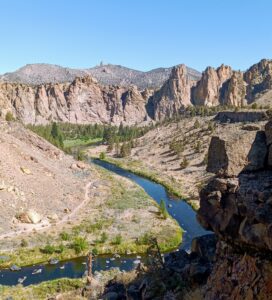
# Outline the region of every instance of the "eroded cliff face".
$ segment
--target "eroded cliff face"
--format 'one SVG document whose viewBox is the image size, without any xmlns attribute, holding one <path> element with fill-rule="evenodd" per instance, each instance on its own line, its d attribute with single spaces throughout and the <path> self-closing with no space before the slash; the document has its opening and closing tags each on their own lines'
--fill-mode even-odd
<svg viewBox="0 0 272 300">
<path fill-rule="evenodd" d="M 153 98 L 154 108 L 154 118 L 157 120 L 163 119 L 165 117 L 171 117 L 179 112 L 180 109 L 191 105 L 191 88 L 195 83 L 195 81 L 191 80 L 188 73 L 185 65 L 181 65 L 173 68 L 170 77 L 162 87 L 160 90 L 155 93 Z"/>
<path fill-rule="evenodd" d="M 122 122 L 129 125 L 134 124 L 141 123 L 148 120 L 145 106 L 147 102 L 145 95 L 142 95 L 135 85 L 127 88 L 118 86 L 103 86 L 98 84 L 96 80 L 88 76 L 81 78 L 77 78 L 70 84 L 50 84 L 35 86 L 30 86 L 14 83 L 0 83 L 0 106 L 3 117 L 7 111 L 11 111 L 15 117 L 19 119 L 24 123 L 39 124 L 54 121 L 78 123 L 108 123 L 119 124 Z"/>
<path fill-rule="evenodd" d="M 214 267 L 205 287 L 205 299 L 272 299 L 272 264 L 271 260 L 272 242 L 272 171 L 269 159 L 271 143 L 272 121 L 268 121 L 264 129 L 252 126 L 242 126 L 235 136 L 217 136 L 213 137 L 210 144 L 207 170 L 216 174 L 206 187 L 200 192 L 200 208 L 198 214 L 198 219 L 203 227 L 214 232 L 219 239 Z"/>
<path fill-rule="evenodd" d="M 261 93 L 272 88 L 272 60 L 268 60 L 262 59 L 259 63 L 255 64 L 246 71 L 244 75 L 244 80 L 247 84 L 247 88 L 246 97 L 249 103 L 255 100 L 259 93 Z"/>
<path fill-rule="evenodd" d="M 239 71 L 234 71 L 228 66 L 222 65 L 216 69 L 209 67 L 204 71 L 200 80 L 196 81 L 196 77 L 192 76 L 185 65 L 180 65 L 173 68 L 168 80 L 155 92 L 150 89 L 140 90 L 136 86 L 100 85 L 96 80 L 89 76 L 77 78 L 71 83 L 56 83 L 33 86 L 16 83 L 0 82 L 0 107 L 3 117 L 7 111 L 11 111 L 19 119 L 25 123 L 44 123 L 52 121 L 87 123 L 107 123 L 118 124 L 122 122 L 127 125 L 140 124 L 151 119 L 160 120 L 174 116 L 186 107 L 192 105 L 203 105 L 207 106 L 228 105 L 239 107 L 252 103 L 259 97 L 272 90 L 272 60 L 263 60 L 243 73 Z"/>
<path fill-rule="evenodd" d="M 202 77 L 195 87 L 192 90 L 192 101 L 195 105 L 199 105 L 216 106 L 220 104 L 220 100 L 221 96 L 220 94 L 223 83 L 227 81 L 232 75 L 232 69 L 228 66 L 222 65 L 216 70 L 210 66 L 203 72 Z"/>
</svg>

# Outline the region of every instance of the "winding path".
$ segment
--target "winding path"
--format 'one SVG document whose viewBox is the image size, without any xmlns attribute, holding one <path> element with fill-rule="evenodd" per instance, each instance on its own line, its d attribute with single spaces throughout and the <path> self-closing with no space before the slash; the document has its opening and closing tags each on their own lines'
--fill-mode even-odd
<svg viewBox="0 0 272 300">
<path fill-rule="evenodd" d="M 20 225 L 25 227 L 23 229 L 7 233 L 0 235 L 0 240 L 10 238 L 24 234 L 32 232 L 33 230 L 37 231 L 41 231 L 49 228 L 53 226 L 52 225 L 48 220 L 42 220 L 40 223 L 36 224 L 20 224 Z M 55 223 L 54 222 L 54 226 L 62 224 L 68 221 L 82 208 L 88 203 L 90 199 L 89 196 L 89 190 L 93 182 L 89 182 L 85 187 L 85 191 L 84 200 L 74 209 L 68 214 L 66 215 L 60 220 Z"/>
</svg>

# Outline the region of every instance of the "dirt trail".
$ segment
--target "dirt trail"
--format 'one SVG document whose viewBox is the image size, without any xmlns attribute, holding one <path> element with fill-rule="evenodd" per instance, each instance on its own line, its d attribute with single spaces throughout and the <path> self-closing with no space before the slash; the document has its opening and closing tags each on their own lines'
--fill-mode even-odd
<svg viewBox="0 0 272 300">
<path fill-rule="evenodd" d="M 42 220 L 40 223 L 36 224 L 19 224 L 25 228 L 15 231 L 0 235 L 0 240 L 10 238 L 24 234 L 32 232 L 33 230 L 38 231 L 45 230 L 51 227 L 53 225 L 47 220 Z M 90 199 L 89 196 L 89 189 L 93 182 L 89 182 L 85 187 L 85 193 L 84 200 L 73 210 L 68 214 L 66 215 L 60 220 L 53 224 L 55 225 L 55 226 L 63 224 L 68 221 L 70 221 L 73 216 L 82 208 L 88 203 Z"/>
</svg>

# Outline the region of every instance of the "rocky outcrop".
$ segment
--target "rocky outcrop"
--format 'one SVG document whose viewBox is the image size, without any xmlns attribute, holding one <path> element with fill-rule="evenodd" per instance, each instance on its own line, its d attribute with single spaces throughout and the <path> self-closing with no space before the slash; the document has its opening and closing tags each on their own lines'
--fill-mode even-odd
<svg viewBox="0 0 272 300">
<path fill-rule="evenodd" d="M 4 116 L 7 111 L 12 111 L 14 115 L 24 123 L 44 123 L 52 121 L 83 123 L 99 123 L 118 124 L 122 122 L 127 125 L 140 124 L 151 119 L 160 120 L 173 117 L 185 108 L 191 105 L 199 105 L 212 106 L 223 105 L 240 107 L 261 99 L 262 95 L 269 98 L 269 93 L 272 89 L 272 61 L 263 60 L 245 72 L 234 71 L 228 66 L 222 65 L 216 69 L 209 67 L 204 71 L 201 78 L 194 72 L 183 64 L 168 70 L 167 77 L 162 69 L 144 73 L 130 70 L 119 66 L 108 65 L 95 68 L 94 74 L 98 74 L 102 76 L 99 80 L 108 84 L 104 86 L 87 74 L 93 74 L 87 70 L 77 73 L 82 77 L 77 77 L 71 82 L 62 83 L 57 81 L 67 77 L 69 81 L 76 76 L 77 72 L 70 69 L 64 70 L 57 66 L 52 69 L 56 71 L 56 77 L 53 76 L 50 66 L 44 65 L 36 67 L 31 65 L 20 71 L 16 76 L 6 75 L 0 79 L 0 113 Z M 7 80 L 22 82 L 21 77 L 36 83 L 35 79 L 44 78 L 53 82 L 37 85 L 28 85 L 21 83 L 12 83 Z M 265 100 L 262 99 L 262 105 L 266 106 Z M 160 82 L 159 87 L 153 82 Z M 117 85 L 110 85 L 113 81 Z"/>
<path fill-rule="evenodd" d="M 244 123 L 252 122 L 256 122 L 268 120 L 269 116 L 268 115 L 265 111 L 260 110 L 258 111 L 241 111 L 237 112 L 231 111 L 224 111 L 220 112 L 215 116 L 214 120 L 219 122 L 222 123 L 241 123 L 246 122 Z"/>
<path fill-rule="evenodd" d="M 261 131 L 246 131 L 241 128 L 237 128 L 235 135 L 224 134 L 224 135 L 213 136 L 211 140 L 208 152 L 208 158 L 207 171 L 220 175 L 229 176 L 238 176 L 243 171 L 254 171 L 264 169 L 267 152 L 265 134 Z"/>
<path fill-rule="evenodd" d="M 253 102 L 259 94 L 263 92 L 272 88 L 272 60 L 268 60 L 264 59 L 258 63 L 254 65 L 247 70 L 244 75 L 244 79 L 247 84 L 246 98 L 249 103 Z"/>
<path fill-rule="evenodd" d="M 0 106 L 3 117 L 7 111 L 11 111 L 15 117 L 19 119 L 24 123 L 39 124 L 54 121 L 78 123 L 108 123 L 119 124 L 122 122 L 125 124 L 136 124 L 148 120 L 145 106 L 147 101 L 135 86 L 131 86 L 127 88 L 116 86 L 102 86 L 98 84 L 96 80 L 89 76 L 81 78 L 77 78 L 70 84 L 52 84 L 36 86 L 27 86 L 22 84 L 0 83 Z"/>
<path fill-rule="evenodd" d="M 209 67 L 204 71 L 202 77 L 198 82 L 196 86 L 192 90 L 192 103 L 196 105 L 216 106 L 220 104 L 221 94 L 221 90 L 223 83 L 227 81 L 232 75 L 232 69 L 228 66 L 222 65 L 217 69 Z"/>
<path fill-rule="evenodd" d="M 102 299 L 184 299 L 185 291 L 189 289 L 206 283 L 208 277 L 211 273 L 215 254 L 217 240 L 214 234 L 209 234 L 194 239 L 190 255 L 183 249 L 166 254 L 161 266 L 155 258 L 155 254 L 150 255 L 148 266 L 138 265 L 136 274 L 132 273 L 128 274 L 124 273 L 120 276 L 116 277 L 107 283 Z M 113 294 L 115 298 L 110 298 Z"/>
<path fill-rule="evenodd" d="M 162 87 L 160 90 L 155 93 L 153 98 L 154 108 L 154 118 L 157 120 L 163 119 L 165 117 L 171 117 L 177 114 L 183 108 L 191 104 L 191 88 L 194 84 L 194 81 L 190 80 L 189 75 L 187 69 L 185 65 L 181 65 L 173 68 L 170 77 Z"/>
<path fill-rule="evenodd" d="M 239 130 L 236 137 L 229 138 L 225 136 L 216 137 L 212 139 L 209 152 L 208 170 L 218 173 L 200 192 L 200 208 L 198 212 L 198 219 L 204 228 L 213 231 L 219 239 L 215 261 L 212 272 L 204 289 L 204 298 L 209 300 L 218 299 L 270 299 L 272 294 L 271 284 L 272 264 L 270 257 L 272 249 L 272 236 L 271 232 L 272 220 L 272 172 L 269 168 L 269 159 L 266 154 L 269 150 L 271 139 L 271 121 L 265 125 L 265 131 L 244 130 L 243 136 Z M 253 159 L 246 159 L 249 155 L 253 151 Z M 213 156 L 209 153 L 213 149 Z M 244 167 L 241 161 L 245 163 Z"/>
<path fill-rule="evenodd" d="M 221 105 L 227 105 L 231 106 L 240 107 L 244 106 L 246 103 L 245 99 L 246 91 L 246 85 L 243 79 L 243 73 L 241 72 L 234 71 L 232 75 L 229 80 L 226 81 L 223 85 L 222 93 L 221 93 L 219 101 Z"/>
</svg>

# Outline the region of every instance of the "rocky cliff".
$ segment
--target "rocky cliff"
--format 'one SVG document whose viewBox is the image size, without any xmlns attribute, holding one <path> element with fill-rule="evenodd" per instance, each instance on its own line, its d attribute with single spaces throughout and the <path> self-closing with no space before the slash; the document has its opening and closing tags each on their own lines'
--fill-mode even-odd
<svg viewBox="0 0 272 300">
<path fill-rule="evenodd" d="M 47 79 L 51 79 L 53 83 L 34 85 L 8 82 L 10 76 L 5 75 L 0 82 L 0 108 L 3 117 L 7 111 L 11 111 L 19 119 L 26 123 L 45 123 L 53 120 L 64 122 L 93 123 L 132 124 L 140 124 L 151 119 L 160 120 L 177 114 L 186 107 L 192 105 L 203 105 L 207 106 L 228 105 L 239 107 L 244 106 L 262 98 L 262 105 L 270 104 L 268 100 L 272 89 L 272 60 L 263 60 L 250 68 L 246 72 L 234 71 L 228 66 L 222 65 L 216 69 L 209 67 L 205 70 L 200 78 L 190 69 L 184 65 L 180 65 L 173 68 L 168 79 L 161 81 L 162 86 L 155 91 L 151 89 L 141 89 L 143 81 L 137 86 L 130 83 L 135 82 L 141 82 L 135 79 L 138 75 L 130 73 L 125 69 L 120 67 L 125 77 L 120 85 L 103 85 L 84 72 L 79 74 L 85 76 L 75 78 L 72 82 L 60 83 L 54 81 L 65 78 L 72 79 L 76 73 L 72 70 L 57 72 L 55 77 L 49 72 Z M 21 81 L 21 77 L 25 78 L 25 72 L 31 82 L 33 78 L 45 78 L 39 73 L 30 69 L 18 73 L 19 79 L 16 81 Z M 112 66 L 103 66 L 106 73 L 116 71 Z M 149 77 L 144 76 L 140 79 L 153 84 Z M 102 66 L 96 69 L 95 74 L 101 72 Z M 160 73 L 157 69 L 155 78 Z M 129 80 L 133 78 L 137 81 Z M 46 73 L 46 69 L 42 73 Z M 112 78 L 116 77 L 108 75 Z"/>
<path fill-rule="evenodd" d="M 214 136 L 210 142 L 207 170 L 216 174 L 206 187 L 200 192 L 200 208 L 198 214 L 198 218 L 203 227 L 214 232 L 218 238 L 217 250 L 214 267 L 206 285 L 204 294 L 206 299 L 271 299 L 272 293 L 272 264 L 271 260 L 272 242 L 271 228 L 272 224 L 272 186 L 271 155 L 271 143 L 272 121 L 268 121 L 264 129 L 252 126 L 241 127 L 235 136 Z"/>
<path fill-rule="evenodd" d="M 96 80 L 89 76 L 81 78 L 76 78 L 71 84 L 65 83 L 48 84 L 36 86 L 31 86 L 15 83 L 0 83 L 0 106 L 3 117 L 7 111 L 11 111 L 14 115 L 24 123 L 45 123 L 53 120 L 62 122 L 85 123 L 109 123 L 118 124 L 122 122 L 126 124 L 135 124 L 143 122 L 148 119 L 145 106 L 147 101 L 146 98 L 151 92 L 144 91 L 142 94 L 134 85 L 127 88 L 119 86 L 103 86 L 98 84 Z"/>
<path fill-rule="evenodd" d="M 195 81 L 191 79 L 188 73 L 187 69 L 185 65 L 181 65 L 173 68 L 169 79 L 165 83 L 160 90 L 155 93 L 153 98 L 154 112 L 154 119 L 159 120 L 166 116 L 171 117 L 179 112 L 180 109 L 192 104 L 191 103 L 191 88 L 195 83 Z"/>
<path fill-rule="evenodd" d="M 221 100 L 221 90 L 222 86 L 232 75 L 232 69 L 228 66 L 222 65 L 217 69 L 209 67 L 203 72 L 202 77 L 195 87 L 193 88 L 192 93 L 192 101 L 195 105 L 199 105 L 216 106 L 220 104 Z"/>
</svg>

